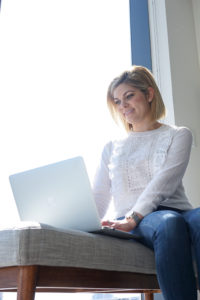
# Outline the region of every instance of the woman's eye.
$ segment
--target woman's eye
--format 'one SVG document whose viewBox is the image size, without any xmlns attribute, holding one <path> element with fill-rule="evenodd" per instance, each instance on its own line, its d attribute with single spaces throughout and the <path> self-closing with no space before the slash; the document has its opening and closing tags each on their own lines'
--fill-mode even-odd
<svg viewBox="0 0 200 300">
<path fill-rule="evenodd" d="M 125 97 L 128 99 L 132 98 L 134 95 L 133 93 L 129 94 Z"/>
<path fill-rule="evenodd" d="M 120 105 L 121 101 L 120 100 L 116 100 L 114 101 L 116 105 Z"/>
</svg>

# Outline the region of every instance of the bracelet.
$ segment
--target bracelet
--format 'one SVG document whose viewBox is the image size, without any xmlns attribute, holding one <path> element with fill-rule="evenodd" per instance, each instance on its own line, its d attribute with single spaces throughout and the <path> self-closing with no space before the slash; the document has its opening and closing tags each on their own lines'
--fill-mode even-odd
<svg viewBox="0 0 200 300">
<path fill-rule="evenodd" d="M 136 225 L 137 226 L 141 221 L 141 219 L 134 211 L 130 216 L 126 218 L 127 220 L 132 219 L 135 221 Z"/>
</svg>

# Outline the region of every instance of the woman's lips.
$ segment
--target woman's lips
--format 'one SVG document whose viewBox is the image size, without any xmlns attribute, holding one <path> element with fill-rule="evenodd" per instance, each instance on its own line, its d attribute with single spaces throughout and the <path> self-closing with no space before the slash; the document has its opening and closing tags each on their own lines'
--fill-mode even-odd
<svg viewBox="0 0 200 300">
<path fill-rule="evenodd" d="M 133 112 L 134 111 L 133 107 L 132 109 L 128 109 L 130 110 L 124 112 L 124 115 L 127 116 Z"/>
</svg>

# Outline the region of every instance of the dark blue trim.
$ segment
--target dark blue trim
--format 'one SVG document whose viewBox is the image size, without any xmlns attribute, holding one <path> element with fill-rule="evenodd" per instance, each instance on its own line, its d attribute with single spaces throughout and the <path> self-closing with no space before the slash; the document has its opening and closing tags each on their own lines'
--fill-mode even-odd
<svg viewBox="0 0 200 300">
<path fill-rule="evenodd" d="M 150 38 L 149 21 L 148 4 L 148 0 L 129 0 L 130 10 L 130 19 L 131 41 L 131 48 L 132 64 L 135 65 L 141 65 L 146 67 L 151 70 L 152 70 L 151 50 Z"/>
</svg>

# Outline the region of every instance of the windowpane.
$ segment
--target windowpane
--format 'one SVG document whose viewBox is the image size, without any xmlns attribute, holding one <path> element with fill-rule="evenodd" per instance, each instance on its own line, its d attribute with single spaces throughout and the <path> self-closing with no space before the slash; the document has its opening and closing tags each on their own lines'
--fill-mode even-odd
<svg viewBox="0 0 200 300">
<path fill-rule="evenodd" d="M 119 129 L 111 119 L 106 106 L 106 91 L 108 85 L 115 75 L 123 70 L 130 67 L 131 59 L 129 20 L 129 0 L 75 0 L 71 1 L 61 0 L 7 0 L 2 3 L 0 23 L 0 80 L 1 84 L 0 93 L 1 104 L 0 117 L 1 135 L 0 176 L 1 184 L 0 195 L 1 199 L 0 224 L 7 224 L 18 220 L 17 213 L 8 180 L 8 176 L 13 173 L 36 167 L 78 155 L 82 155 L 85 159 L 89 174 L 92 179 L 103 146 L 107 141 L 121 133 Z M 35 300 L 54 299 L 55 295 L 38 293 Z M 78 295 L 70 295 L 70 299 L 92 299 L 92 294 Z M 3 300 L 16 300 L 16 293 L 4 293 Z M 118 296 L 122 299 L 141 299 L 139 294 Z M 61 299 L 66 299 L 66 295 L 60 294 L 55 297 Z M 117 295 L 108 296 L 116 299 Z"/>
<path fill-rule="evenodd" d="M 8 180 L 10 174 L 61 160 L 81 154 L 85 159 L 89 174 L 92 179 L 103 144 L 116 135 L 119 130 L 110 117 L 106 105 L 106 88 L 115 75 L 131 65 L 129 18 L 129 0 L 83 0 L 75 0 L 71 1 L 61 0 L 7 0 L 2 2 L 0 24 L 0 80 L 1 84 L 0 95 L 1 102 L 0 119 L 1 137 L 0 174 L 1 186 L 0 195 L 1 199 L 0 222 L 5 224 L 17 220 L 17 214 Z"/>
</svg>

